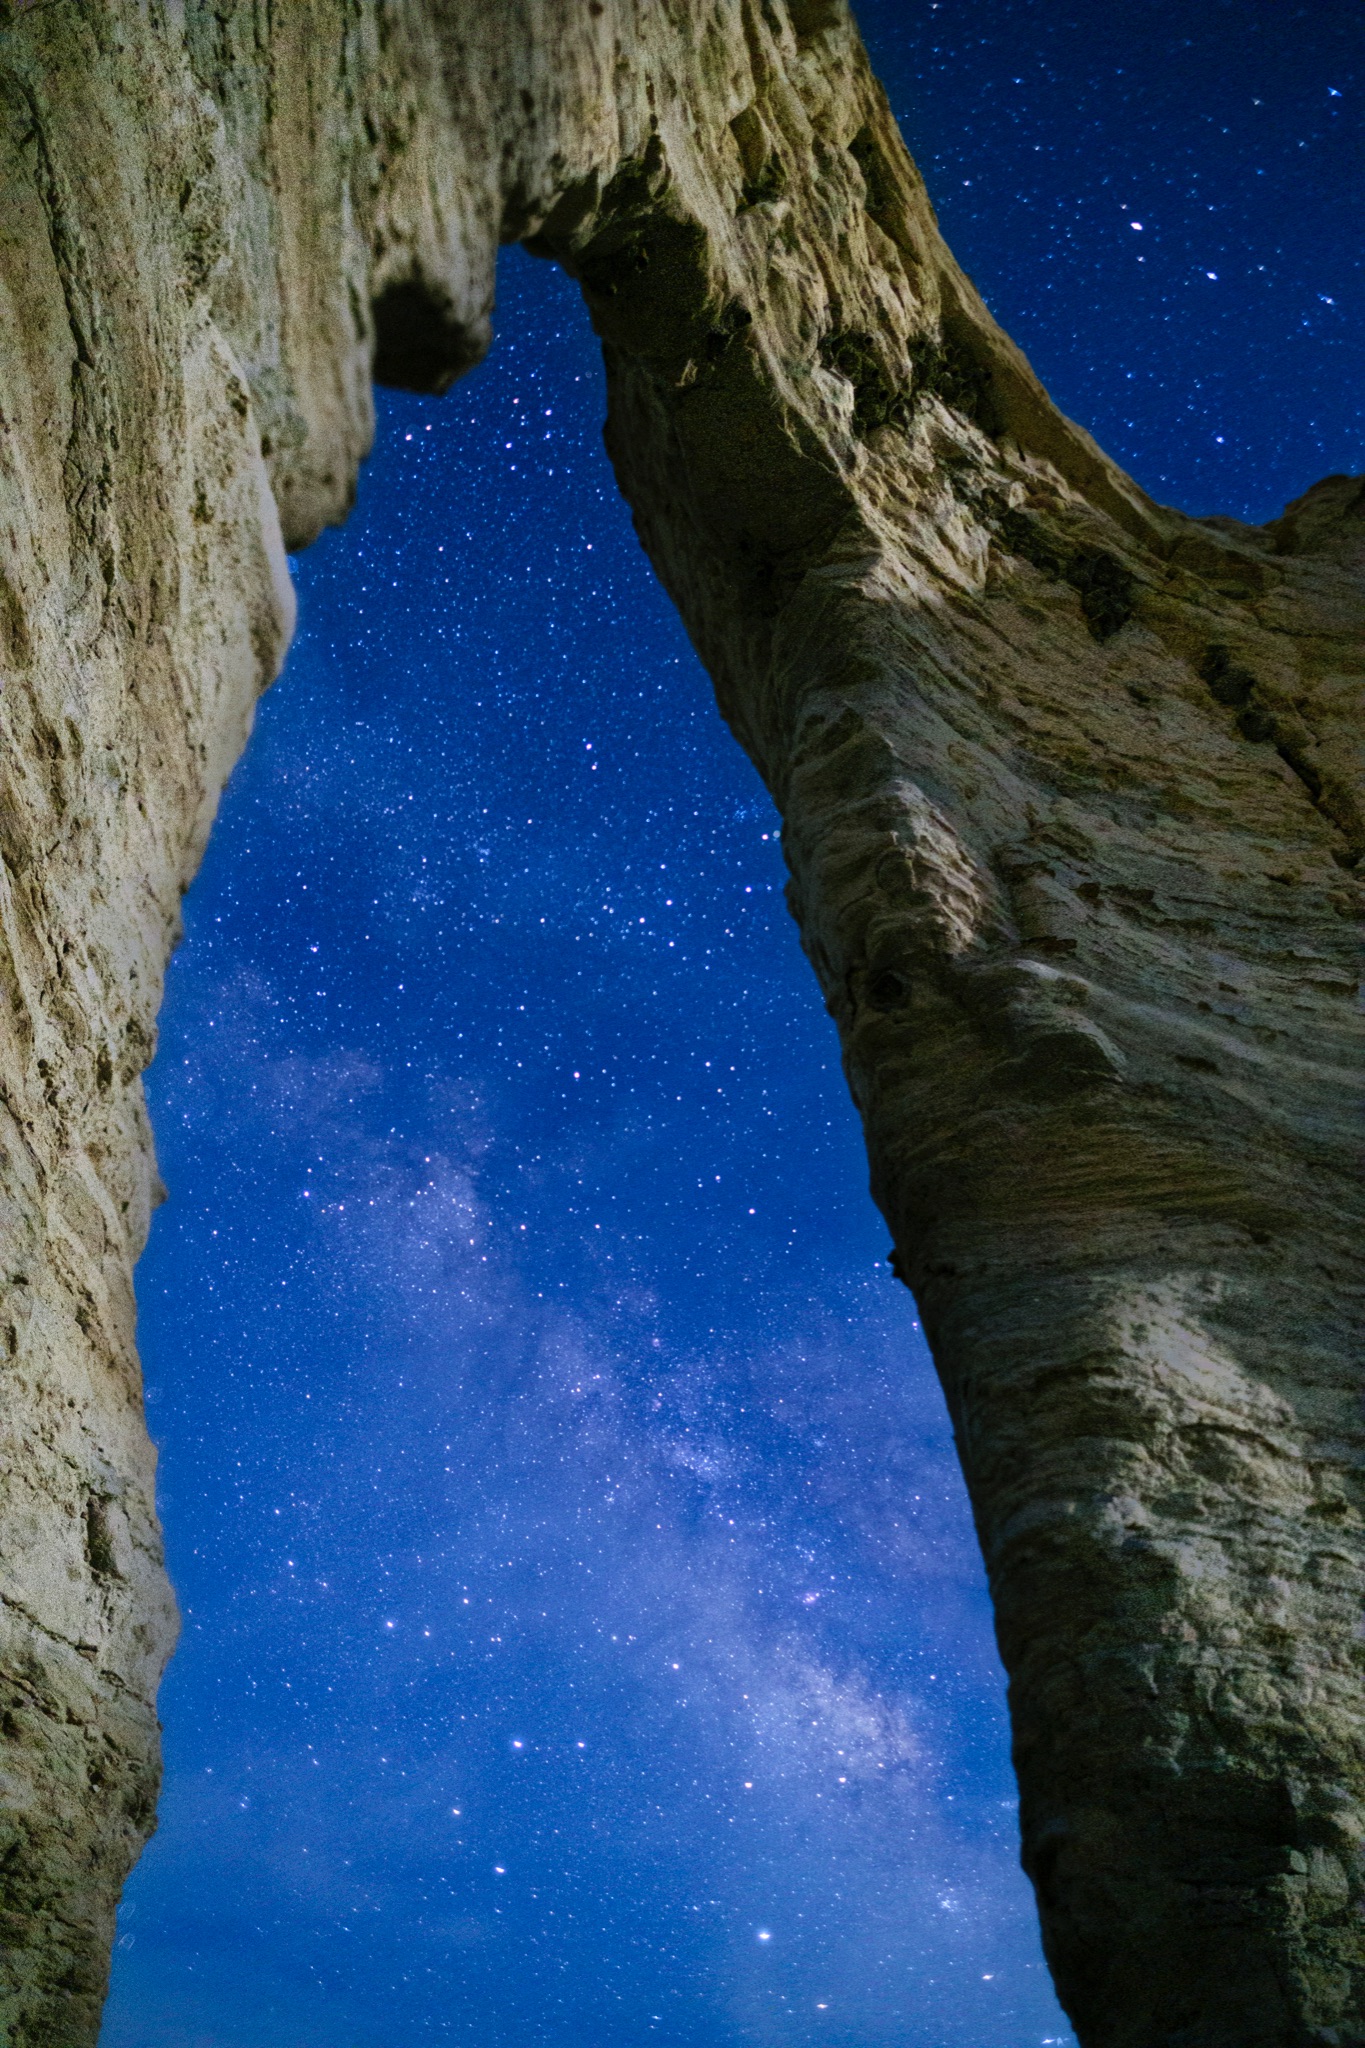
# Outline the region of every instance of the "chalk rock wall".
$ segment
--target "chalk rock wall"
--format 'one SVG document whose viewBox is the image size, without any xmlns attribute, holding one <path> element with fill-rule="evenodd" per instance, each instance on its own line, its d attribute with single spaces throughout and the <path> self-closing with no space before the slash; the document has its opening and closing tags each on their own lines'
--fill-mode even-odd
<svg viewBox="0 0 1365 2048">
<path fill-rule="evenodd" d="M 645 543 L 785 817 L 793 912 L 841 1036 L 898 1272 L 916 1291 L 953 1412 L 1010 1672 L 1024 1842 L 1057 1985 L 1087 2048 L 1274 2048 L 1365 2042 L 1362 1416 L 1358 1364 L 1359 917 L 1365 500 L 1357 480 L 1328 479 L 1263 530 L 1159 510 L 1056 410 L 953 262 L 839 0 L 54 0 L 0 7 L 0 1570 L 0 2019 L 9 2048 L 74 2048 L 95 2040 L 117 1893 L 154 1820 L 157 1681 L 173 1640 L 133 1341 L 132 1272 L 157 1184 L 140 1088 L 180 900 L 292 620 L 285 555 L 345 513 L 372 430 L 371 377 L 438 391 L 487 346 L 496 245 L 519 238 L 578 277 L 606 349 L 612 455 Z"/>
</svg>

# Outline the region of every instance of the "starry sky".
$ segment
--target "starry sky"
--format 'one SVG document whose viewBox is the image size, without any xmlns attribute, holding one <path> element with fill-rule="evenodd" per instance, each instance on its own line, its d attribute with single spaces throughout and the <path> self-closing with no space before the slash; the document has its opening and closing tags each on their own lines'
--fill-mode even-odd
<svg viewBox="0 0 1365 2048">
<path fill-rule="evenodd" d="M 140 1268 L 141 1335 L 171 1569 L 186 1623 L 162 1696 L 168 1769 L 159 1832 L 127 1887 L 102 2048 L 639 2048 L 1024 2048 L 1073 2041 L 1049 1988 L 1018 1856 L 1002 1684 L 968 1512 L 912 1298 L 892 1280 L 832 1034 L 782 902 L 775 818 L 635 541 L 601 449 L 602 375 L 582 304 L 556 271 L 508 251 L 491 357 L 441 402 L 387 393 L 354 518 L 297 561 L 301 632 L 225 800 L 172 969 L 149 1092 L 170 1197 Z M 860 23 L 956 252 L 1059 399 L 1160 498 L 1259 519 L 1327 471 L 1361 468 L 1361 26 L 1359 0 L 1151 0 L 1123 9 L 1028 0 L 864 0 Z"/>
</svg>

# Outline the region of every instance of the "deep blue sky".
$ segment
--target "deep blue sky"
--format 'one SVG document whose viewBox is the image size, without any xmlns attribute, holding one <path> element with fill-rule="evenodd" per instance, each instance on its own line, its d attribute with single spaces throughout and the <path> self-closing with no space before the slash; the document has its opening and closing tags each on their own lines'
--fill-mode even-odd
<svg viewBox="0 0 1365 2048">
<path fill-rule="evenodd" d="M 127 1890 L 104 2048 L 639 2048 L 1021 2048 L 1070 2039 L 1047 1985 L 1017 1855 L 1001 1683 L 967 1511 L 912 1301 L 891 1279 L 830 1028 L 783 906 L 773 817 L 635 543 L 600 448 L 601 376 L 583 310 L 561 276 L 512 252 L 491 359 L 439 404 L 388 395 L 353 521 L 298 561 L 302 631 L 226 799 L 173 966 L 150 1093 L 169 1200 L 139 1272 L 144 1357 L 184 1639 L 162 1695 L 168 1769 L 160 1832 Z M 865 33 L 958 254 L 1059 397 L 1157 496 L 1262 518 L 1320 474 L 1360 464 L 1360 8 L 1357 4 L 1089 7 L 880 0 L 860 10 Z"/>
</svg>

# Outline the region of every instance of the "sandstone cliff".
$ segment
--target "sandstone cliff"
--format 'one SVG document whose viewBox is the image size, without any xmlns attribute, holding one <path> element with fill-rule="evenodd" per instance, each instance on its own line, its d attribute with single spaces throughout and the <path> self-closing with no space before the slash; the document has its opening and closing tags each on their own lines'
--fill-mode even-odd
<svg viewBox="0 0 1365 2048">
<path fill-rule="evenodd" d="M 958 1431 L 1010 1674 L 1025 1846 L 1057 1985 L 1087 2048 L 1365 2042 L 1364 1420 L 1354 1339 L 1359 906 L 1365 499 L 1356 481 L 1329 478 L 1263 530 L 1161 511 L 1057 412 L 949 255 L 840 0 L 216 0 L 15 0 L 0 9 L 0 1336 L 5 1395 L 0 1506 L 3 2014 L 10 2048 L 94 2041 L 117 1892 L 152 1823 L 157 1773 L 154 1687 L 173 1638 L 133 1343 L 131 1276 L 156 1182 L 140 1088 L 182 892 L 292 621 L 284 554 L 344 515 L 371 432 L 371 377 L 439 390 L 486 346 L 496 244 L 519 237 L 579 279 L 607 352 L 611 451 L 646 545 L 785 817 L 793 909 L 842 1041 L 901 1275 L 917 1292 Z"/>
</svg>

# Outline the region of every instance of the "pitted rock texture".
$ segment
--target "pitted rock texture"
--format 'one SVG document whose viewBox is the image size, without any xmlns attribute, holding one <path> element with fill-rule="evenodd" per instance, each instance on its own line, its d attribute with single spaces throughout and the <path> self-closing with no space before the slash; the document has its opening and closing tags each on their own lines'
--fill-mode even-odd
<svg viewBox="0 0 1365 2048">
<path fill-rule="evenodd" d="M 133 1344 L 132 1276 L 156 1182 L 140 1086 L 182 893 L 292 621 L 285 553 L 344 515 L 372 432 L 371 377 L 439 391 L 487 346 L 497 243 L 520 238 L 579 279 L 607 355 L 610 449 L 641 534 L 785 820 L 793 911 L 841 1037 L 898 1272 L 916 1291 L 953 1413 L 1010 1674 L 1024 1845 L 1058 1989 L 1087 2048 L 1280 2048 L 1365 2042 L 1365 1495 L 1359 1363 L 1359 948 L 1365 491 L 1333 477 L 1265 529 L 1160 510 L 1057 411 L 950 257 L 841 0 L 125 0 L 0 7 L 0 1242 L 3 2021 L 8 2048 L 73 2048 L 95 2041 L 117 1893 L 154 1818 L 157 1678 L 173 1639 Z"/>
</svg>

